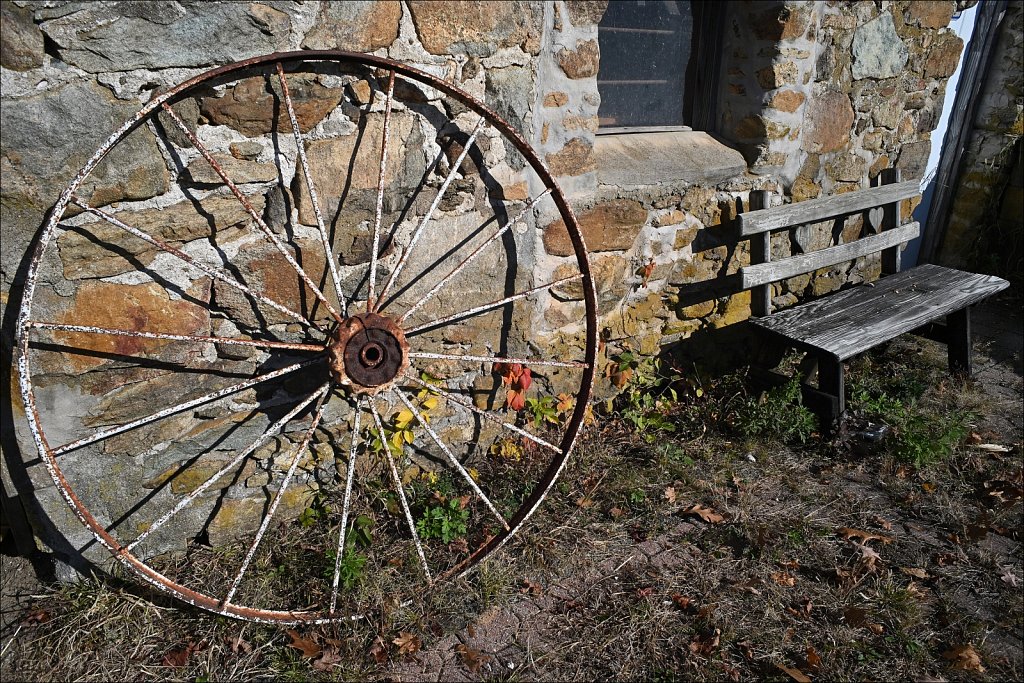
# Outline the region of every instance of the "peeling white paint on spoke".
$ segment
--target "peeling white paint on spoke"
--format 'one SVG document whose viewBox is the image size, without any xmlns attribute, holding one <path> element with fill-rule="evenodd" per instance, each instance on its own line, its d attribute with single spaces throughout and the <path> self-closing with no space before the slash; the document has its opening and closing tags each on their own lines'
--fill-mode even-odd
<svg viewBox="0 0 1024 683">
<path fill-rule="evenodd" d="M 441 318 L 416 326 L 405 331 L 407 337 L 424 330 L 467 317 L 478 315 L 493 309 L 529 296 L 537 292 L 546 290 L 561 284 L 583 278 L 582 274 L 577 274 L 547 283 L 499 300 Z"/>
<path fill-rule="evenodd" d="M 340 277 L 325 226 L 316 190 L 309 169 L 305 148 L 305 144 L 299 128 L 287 82 L 282 65 L 279 61 L 276 65 L 289 118 L 294 136 L 301 167 L 306 180 L 312 206 L 316 218 L 318 231 L 325 251 L 325 258 L 328 263 L 336 295 L 344 313 L 347 314 L 347 300 L 343 293 L 340 281 Z"/>
<path fill-rule="evenodd" d="M 406 377 L 419 385 L 432 391 L 436 392 L 450 401 L 497 424 L 557 453 L 562 453 L 560 448 L 510 423 L 504 421 L 489 412 L 480 409 L 469 403 L 464 401 L 453 394 L 435 385 L 430 384 L 420 379 L 411 373 L 407 373 Z"/>
<path fill-rule="evenodd" d="M 424 554 L 421 541 L 417 532 L 402 484 L 393 457 L 387 444 L 383 424 L 375 403 L 371 399 L 370 406 L 378 431 L 378 435 L 384 447 L 383 458 L 387 461 L 394 485 L 408 526 L 428 585 L 432 584 L 433 580 Z"/>
<path fill-rule="evenodd" d="M 298 321 L 307 327 L 311 326 L 323 332 L 321 327 L 314 322 L 308 320 L 301 314 L 291 310 L 279 303 L 255 292 L 245 285 L 224 273 L 213 269 L 199 262 L 184 252 L 134 227 L 124 223 L 109 213 L 89 206 L 78 198 L 73 196 L 70 200 L 82 209 L 99 217 L 111 224 L 126 231 L 164 251 L 169 253 L 213 278 L 239 290 L 248 295 Z"/>
<path fill-rule="evenodd" d="M 164 103 L 163 108 L 206 160 L 242 205 L 263 233 L 273 244 L 313 293 L 324 305 L 334 318 L 341 323 L 342 317 L 330 303 L 324 294 L 297 262 L 288 250 L 254 209 L 246 197 L 228 177 L 209 151 L 173 110 L 170 106 Z"/>
<path fill-rule="evenodd" d="M 193 342 L 199 344 L 206 344 L 210 343 L 247 346 L 259 348 L 321 352 L 325 351 L 323 345 L 268 341 L 232 338 L 194 335 L 187 335 L 127 330 L 77 325 L 49 323 L 34 321 L 29 321 L 26 326 L 34 329 L 106 335 Z"/>
<path fill-rule="evenodd" d="M 293 418 L 313 401 L 328 391 L 330 387 L 329 382 L 302 401 L 279 420 L 271 425 L 247 448 L 239 453 L 236 457 L 179 502 L 133 541 L 123 548 L 129 552 L 151 534 L 161 527 L 202 494 L 216 481 L 233 470 L 247 457 L 259 448 L 270 438 L 286 426 Z"/>
<path fill-rule="evenodd" d="M 440 291 L 443 287 L 461 272 L 466 267 L 488 246 L 497 240 L 527 215 L 540 200 L 550 194 L 551 189 L 545 189 L 545 191 L 531 201 L 521 212 L 492 235 L 463 261 L 450 272 L 403 314 L 398 320 L 399 324 L 403 323 L 406 319 Z M 382 306 L 379 311 L 384 310 Z"/>
<path fill-rule="evenodd" d="M 379 165 L 378 186 L 375 208 L 375 216 L 371 254 L 371 260 L 368 281 L 367 312 L 375 310 L 376 302 L 375 292 L 376 288 L 377 268 L 379 257 L 380 231 L 382 216 L 385 177 L 387 164 L 388 148 L 390 133 L 390 121 L 392 109 L 395 78 L 395 72 L 391 69 L 386 100 Z"/>
<path fill-rule="evenodd" d="M 318 401 L 312 421 L 303 438 L 302 442 L 294 449 L 291 463 L 284 479 L 272 503 L 263 520 L 236 576 L 224 600 L 224 605 L 228 605 L 236 592 L 276 511 L 280 504 L 299 464 L 319 423 L 323 413 L 323 406 L 329 385 L 325 385 Z"/>
<path fill-rule="evenodd" d="M 378 300 L 383 300 L 387 293 L 397 280 L 399 274 L 404 269 L 423 230 L 442 200 L 444 195 L 486 121 L 482 115 L 478 120 L 471 134 L 458 157 L 452 164 L 446 177 L 432 203 L 411 236 L 409 244 L 381 292 Z"/>
<path fill-rule="evenodd" d="M 358 439 L 359 435 L 361 410 L 363 406 L 363 399 L 359 396 L 356 402 L 353 427 L 351 438 L 341 519 L 340 524 L 337 551 L 332 583 L 332 593 L 331 604 L 329 613 L 333 616 L 336 611 L 341 568 L 344 552 L 348 519 L 350 511 L 351 495 L 355 469 Z"/>
<path fill-rule="evenodd" d="M 444 453 L 452 465 L 466 481 L 476 494 L 485 504 L 505 529 L 510 530 L 509 525 L 467 470 L 461 464 L 451 451 L 442 441 L 427 421 L 423 419 L 419 411 L 416 407 L 401 390 L 393 391 L 412 413 L 419 424 L 424 428 L 435 443 Z"/>
<path fill-rule="evenodd" d="M 104 430 L 52 450 L 54 456 L 70 451 L 124 432 L 193 407 L 223 398 L 255 385 L 278 377 L 321 361 L 321 356 L 287 366 L 278 370 L 270 372 L 174 406 L 162 410 L 147 416 L 122 425 Z"/>
</svg>

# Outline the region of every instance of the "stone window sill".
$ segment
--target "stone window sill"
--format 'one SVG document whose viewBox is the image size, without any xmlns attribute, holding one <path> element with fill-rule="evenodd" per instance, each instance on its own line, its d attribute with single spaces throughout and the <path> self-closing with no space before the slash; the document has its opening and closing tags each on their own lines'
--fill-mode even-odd
<svg viewBox="0 0 1024 683">
<path fill-rule="evenodd" d="M 671 131 L 598 135 L 595 140 L 594 150 L 599 184 L 633 188 L 655 185 L 676 185 L 687 186 L 696 184 L 713 186 L 742 174 L 747 170 L 746 162 L 740 152 L 721 143 L 704 131 Z"/>
</svg>

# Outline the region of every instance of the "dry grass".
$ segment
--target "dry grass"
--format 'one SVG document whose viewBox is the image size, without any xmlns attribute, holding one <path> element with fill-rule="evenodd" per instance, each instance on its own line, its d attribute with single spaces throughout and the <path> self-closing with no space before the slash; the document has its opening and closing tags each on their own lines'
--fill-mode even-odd
<svg viewBox="0 0 1024 683">
<path fill-rule="evenodd" d="M 679 430 L 649 443 L 612 415 L 586 433 L 566 473 L 531 527 L 469 578 L 403 603 L 393 597 L 406 589 L 373 572 L 360 589 L 377 606 L 360 622 L 297 632 L 319 652 L 304 657 L 287 631 L 218 618 L 155 598 L 145 590 L 110 578 L 57 587 L 38 596 L 4 637 L 3 680 L 234 680 L 264 678 L 292 680 L 547 679 L 737 680 L 754 677 L 790 681 L 792 673 L 837 680 L 881 679 L 1018 680 L 1024 675 L 1021 652 L 1024 609 L 1020 601 L 1022 503 L 1000 504 L 989 494 L 993 480 L 1021 484 L 1020 406 L 993 397 L 985 386 L 951 381 L 933 347 L 897 346 L 853 364 L 850 385 L 885 390 L 944 426 L 957 419 L 977 437 L 955 440 L 949 453 L 915 463 L 891 439 L 873 445 L 851 434 L 792 448 L 770 434 L 744 439 L 736 410 L 749 397 L 741 376 L 704 383 L 705 396 L 684 398 L 669 411 Z M 301 578 L 302 554 L 280 552 L 273 563 Z M 851 431 L 868 419 L 866 406 L 854 404 Z M 1013 446 L 1010 453 L 986 451 L 970 440 Z M 401 634 L 414 635 L 423 647 L 400 649 Z M 1006 376 L 1020 399 L 1020 376 L 1010 370 Z M 933 438 L 936 430 L 915 437 L 907 427 L 901 438 Z M 848 528 L 877 537 L 851 536 Z M 692 514 L 695 503 L 710 516 Z"/>
</svg>

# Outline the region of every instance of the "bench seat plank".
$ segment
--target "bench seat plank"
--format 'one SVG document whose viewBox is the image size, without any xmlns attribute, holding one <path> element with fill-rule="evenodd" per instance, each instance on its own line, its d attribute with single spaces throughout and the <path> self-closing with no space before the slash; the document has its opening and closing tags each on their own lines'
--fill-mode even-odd
<svg viewBox="0 0 1024 683">
<path fill-rule="evenodd" d="M 809 350 L 825 351 L 842 361 L 891 339 L 971 305 L 1010 286 L 1008 282 L 998 277 L 965 272 L 926 263 L 906 271 L 884 277 L 871 285 L 862 285 L 764 317 L 750 319 L 751 323 L 785 339 L 790 343 Z"/>
</svg>

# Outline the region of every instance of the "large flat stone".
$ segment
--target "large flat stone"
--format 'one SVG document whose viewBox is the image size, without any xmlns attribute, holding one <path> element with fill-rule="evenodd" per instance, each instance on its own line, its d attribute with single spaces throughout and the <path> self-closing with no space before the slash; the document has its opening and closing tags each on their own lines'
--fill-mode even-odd
<svg viewBox="0 0 1024 683">
<path fill-rule="evenodd" d="M 280 9 L 256 3 L 205 3 L 147 2 L 135 3 L 119 2 L 115 3 L 89 3 L 83 9 L 42 23 L 40 28 L 57 46 L 61 59 L 90 73 L 176 67 L 195 67 L 233 62 L 255 55 L 287 49 L 292 23 L 290 14 L 299 10 L 293 3 L 275 3 Z"/>
<path fill-rule="evenodd" d="M 314 26 L 304 38 L 301 46 L 306 49 L 340 49 L 359 52 L 371 52 L 391 44 L 398 36 L 401 13 L 401 3 L 397 0 L 375 0 L 370 2 L 332 2 L 323 4 Z"/>
<path fill-rule="evenodd" d="M 102 219 L 62 234 L 57 241 L 65 277 L 71 279 L 108 277 L 135 270 L 137 263 L 147 267 L 161 250 Z M 117 212 L 116 219 L 174 246 L 246 224 L 252 219 L 235 197 L 211 197 L 196 205 L 191 202 L 182 202 L 166 208 Z M 247 198 L 257 212 L 263 212 L 264 198 L 261 194 Z"/>
<path fill-rule="evenodd" d="M 592 209 L 578 214 L 577 219 L 587 249 L 592 252 L 626 250 L 632 246 L 639 232 L 647 221 L 647 211 L 637 200 L 619 199 L 597 205 Z M 547 253 L 559 256 L 569 256 L 573 254 L 572 244 L 564 222 L 559 219 L 544 229 L 543 240 Z"/>
<path fill-rule="evenodd" d="M 852 74 L 854 79 L 871 78 L 879 79 L 890 78 L 900 75 L 909 58 L 909 50 L 896 33 L 891 14 L 884 12 L 855 31 L 852 48 L 853 56 Z"/>
<path fill-rule="evenodd" d="M 489 56 L 501 48 L 519 46 L 530 54 L 538 54 L 540 47 L 540 38 L 542 31 L 543 9 L 536 3 L 519 1 L 492 1 L 436 2 L 432 0 L 411 0 L 408 4 L 417 32 L 424 47 L 433 54 L 463 53 L 479 57 Z"/>
<path fill-rule="evenodd" d="M 264 135 L 276 130 L 280 133 L 292 133 L 290 119 L 285 108 L 280 84 L 277 78 L 252 77 L 240 81 L 231 87 L 220 97 L 206 97 L 201 100 L 200 111 L 212 124 L 228 126 L 250 137 Z M 342 101 L 343 89 L 322 86 L 317 75 L 310 74 L 285 74 L 300 132 L 306 133 L 329 114 Z"/>
<path fill-rule="evenodd" d="M 594 147 L 598 179 L 601 184 L 628 186 L 654 185 L 660 183 L 680 183 L 714 185 L 741 174 L 747 169 L 742 153 L 719 142 L 706 133 L 697 131 L 682 132 L 662 132 L 624 135 L 597 135 Z"/>
<path fill-rule="evenodd" d="M 376 192 L 379 178 L 380 147 L 383 134 L 383 113 L 375 113 L 365 117 L 359 131 L 347 136 L 311 141 L 307 146 L 307 156 L 313 180 L 325 221 L 330 221 L 337 212 L 341 198 L 363 191 Z M 393 194 L 414 188 L 418 183 L 426 166 L 422 150 L 422 134 L 412 114 L 396 111 L 391 115 L 389 151 L 385 176 L 386 192 Z M 315 226 L 316 220 L 304 174 L 298 168 L 293 189 L 301 223 Z"/>
</svg>

